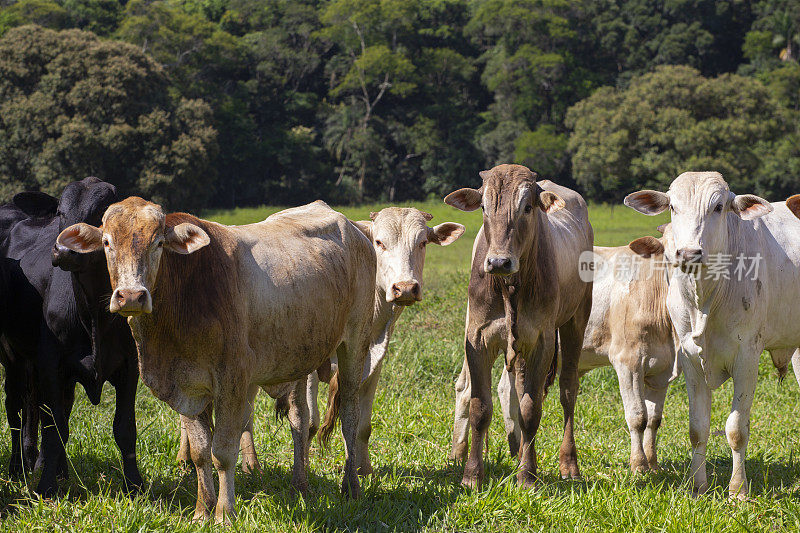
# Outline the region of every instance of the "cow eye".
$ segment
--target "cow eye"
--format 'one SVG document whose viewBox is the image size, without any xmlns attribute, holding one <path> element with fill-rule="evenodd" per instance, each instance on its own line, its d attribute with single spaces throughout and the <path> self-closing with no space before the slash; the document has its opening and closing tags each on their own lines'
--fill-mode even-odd
<svg viewBox="0 0 800 533">
<path fill-rule="evenodd" d="M 721 212 L 723 207 L 721 203 L 715 206 L 714 211 L 718 213 Z"/>
<path fill-rule="evenodd" d="M 524 211 L 526 213 L 530 213 L 532 210 L 532 205 L 529 204 L 525 206 Z"/>
<path fill-rule="evenodd" d="M 162 248 L 164 244 L 164 241 L 162 240 L 158 242 L 157 246 L 158 248 Z"/>
<path fill-rule="evenodd" d="M 379 240 L 375 240 L 375 245 L 380 249 L 385 251 L 386 249 L 385 245 Z"/>
<path fill-rule="evenodd" d="M 428 243 L 427 239 L 420 242 L 420 248 L 425 248 L 425 247 Z"/>
<path fill-rule="evenodd" d="M 110 243 L 108 239 L 107 238 L 103 238 L 103 243 L 104 247 L 109 247 L 110 245 Z"/>
</svg>

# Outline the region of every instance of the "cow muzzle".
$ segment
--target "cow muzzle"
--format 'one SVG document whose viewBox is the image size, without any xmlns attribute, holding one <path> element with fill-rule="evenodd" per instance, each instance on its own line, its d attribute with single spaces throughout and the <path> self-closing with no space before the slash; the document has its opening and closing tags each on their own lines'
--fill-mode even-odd
<svg viewBox="0 0 800 533">
<path fill-rule="evenodd" d="M 518 262 L 511 257 L 500 255 L 487 255 L 484 267 L 486 272 L 490 274 L 504 276 L 515 274 L 519 270 Z"/>
<path fill-rule="evenodd" d="M 704 263 L 702 249 L 696 248 L 682 248 L 677 250 L 675 258 L 678 265 L 682 270 L 689 268 L 695 269 Z"/>
<path fill-rule="evenodd" d="M 412 305 L 422 299 L 421 294 L 421 288 L 418 281 L 409 281 L 397 282 L 392 285 L 387 297 L 387 301 L 398 305 L 407 306 Z"/>
<path fill-rule="evenodd" d="M 142 287 L 126 289 L 122 288 L 115 289 L 111 297 L 109 309 L 112 313 L 118 313 L 126 317 L 133 316 L 137 316 L 152 312 L 152 299 L 148 290 Z"/>
</svg>

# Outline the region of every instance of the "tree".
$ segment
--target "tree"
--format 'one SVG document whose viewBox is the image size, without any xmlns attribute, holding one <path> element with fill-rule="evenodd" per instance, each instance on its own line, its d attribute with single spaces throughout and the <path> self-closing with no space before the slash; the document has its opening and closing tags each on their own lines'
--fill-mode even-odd
<svg viewBox="0 0 800 533">
<path fill-rule="evenodd" d="M 734 190 L 753 192 L 769 196 L 778 193 L 773 180 L 765 180 L 762 173 L 763 155 L 793 130 L 782 107 L 759 80 L 730 74 L 705 79 L 697 70 L 683 66 L 661 66 L 651 73 L 632 79 L 626 89 L 602 88 L 570 109 L 566 121 L 572 131 L 569 142 L 575 179 L 594 199 L 620 201 L 628 192 L 641 188 L 665 189 L 674 178 L 683 171 L 717 170 L 721 172 Z"/>
<path fill-rule="evenodd" d="M 387 95 L 405 96 L 417 86 L 413 78 L 415 67 L 402 43 L 403 34 L 411 31 L 418 6 L 416 1 L 400 0 L 333 0 L 323 10 L 321 20 L 324 26 L 319 33 L 321 37 L 336 45 L 340 53 L 329 64 L 331 83 L 330 95 L 339 101 L 327 123 L 326 144 L 341 163 L 337 185 L 347 176 L 353 174 L 358 195 L 363 198 L 367 173 L 381 164 L 381 135 L 372 125 L 376 109 Z"/>
<path fill-rule="evenodd" d="M 0 41 L 0 195 L 6 199 L 20 190 L 33 189 L 58 194 L 69 181 L 93 175 L 114 183 L 122 194 L 139 194 L 165 204 L 190 208 L 202 206 L 211 194 L 214 174 L 209 165 L 216 150 L 216 133 L 210 124 L 210 109 L 203 101 L 174 98 L 169 94 L 169 82 L 162 68 L 137 47 L 117 42 L 100 40 L 93 34 L 78 30 L 55 31 L 35 26 L 23 26 L 10 30 Z"/>
</svg>

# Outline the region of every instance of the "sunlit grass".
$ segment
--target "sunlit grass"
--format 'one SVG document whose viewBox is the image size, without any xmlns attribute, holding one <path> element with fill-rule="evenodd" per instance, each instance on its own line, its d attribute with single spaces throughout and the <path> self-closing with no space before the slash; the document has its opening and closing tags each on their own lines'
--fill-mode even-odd
<svg viewBox="0 0 800 533">
<path fill-rule="evenodd" d="M 272 402 L 264 394 L 257 397 L 256 442 L 265 473 L 258 475 L 237 474 L 238 529 L 250 531 L 305 531 L 327 529 L 485 531 L 553 530 L 638 531 L 683 531 L 800 530 L 800 476 L 798 426 L 800 411 L 798 385 L 790 378 L 780 384 L 767 356 L 763 356 L 752 418 L 747 470 L 752 487 L 752 500 L 744 503 L 729 503 L 726 489 L 731 470 L 730 453 L 723 430 L 732 395 L 730 382 L 714 393 L 712 431 L 708 452 L 711 493 L 701 499 L 692 498 L 688 484 L 688 406 L 682 377 L 669 390 L 659 446 L 662 473 L 634 477 L 628 471 L 629 438 L 614 372 L 606 367 L 584 377 L 577 406 L 577 441 L 583 481 L 563 483 L 556 474 L 562 421 L 557 392 L 547 398 L 537 444 L 542 482 L 533 492 L 517 488 L 498 405 L 491 425 L 486 487 L 476 492 L 460 489 L 461 468 L 446 461 L 452 430 L 454 383 L 463 359 L 462 343 L 470 249 L 480 223 L 479 213 L 463 213 L 444 205 L 427 203 L 419 206 L 435 216 L 431 224 L 454 220 L 467 226 L 467 235 L 451 246 L 427 251 L 425 301 L 407 310 L 397 327 L 376 399 L 371 447 L 375 475 L 363 481 L 363 499 L 349 502 L 338 496 L 344 453 L 338 438 L 327 456 L 314 447 L 311 458 L 310 493 L 305 501 L 290 490 L 292 451 L 288 424 L 274 421 Z M 121 491 L 121 463 L 112 436 L 114 393 L 107 385 L 100 407 L 91 406 L 79 388 L 73 413 L 68 451 L 73 467 L 70 480 L 61 484 L 66 494 L 53 502 L 29 499 L 37 477 L 11 482 L 6 475 L 10 445 L 4 412 L 0 429 L 0 509 L 3 517 L 0 528 L 12 531 L 197 530 L 191 522 L 196 488 L 195 472 L 182 469 L 175 461 L 179 437 L 177 416 L 141 385 L 137 401 L 139 463 L 148 487 L 132 500 Z M 592 207 L 591 213 L 598 245 L 621 245 L 647 233 L 653 235 L 664 217 L 648 218 L 621 207 Z M 262 219 L 275 209 L 243 209 L 208 215 L 224 223 L 246 223 Z M 363 218 L 381 206 L 342 209 L 350 218 Z"/>
</svg>

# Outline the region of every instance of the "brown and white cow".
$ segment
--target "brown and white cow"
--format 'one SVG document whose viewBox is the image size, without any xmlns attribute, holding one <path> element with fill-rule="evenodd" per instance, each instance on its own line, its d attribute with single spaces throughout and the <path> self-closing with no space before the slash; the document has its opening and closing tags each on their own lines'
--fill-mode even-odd
<svg viewBox="0 0 800 533">
<path fill-rule="evenodd" d="M 542 403 L 549 376 L 554 379 L 556 362 L 556 330 L 560 335 L 563 352 L 563 366 L 560 379 L 561 399 L 565 420 L 564 436 L 560 451 L 560 472 L 564 478 L 578 478 L 579 472 L 574 437 L 574 410 L 578 384 L 578 364 L 584 332 L 590 315 L 592 283 L 581 280 L 579 269 L 581 255 L 592 250 L 593 234 L 584 200 L 576 192 L 548 181 L 536 182 L 537 174 L 520 165 L 501 165 L 480 173 L 484 183 L 480 189 L 461 189 L 446 196 L 445 202 L 462 210 L 483 209 L 483 224 L 475 240 L 469 286 L 465 338 L 466 360 L 471 378 L 469 420 L 472 430 L 472 445 L 464 470 L 462 485 L 478 487 L 484 478 L 482 448 L 492 416 L 491 367 L 501 349 L 506 352 L 506 366 L 513 376 L 519 404 L 522 437 L 519 450 L 520 466 L 517 479 L 522 486 L 532 486 L 536 475 L 535 436 L 541 419 Z M 464 460 L 469 448 L 466 442 L 455 450 L 455 457 Z"/>
<path fill-rule="evenodd" d="M 296 382 L 292 393 L 299 423 L 292 431 L 296 449 L 292 485 L 303 491 L 307 485 L 303 452 L 308 434 L 308 413 L 303 379 L 333 353 L 338 356 L 342 399 L 342 426 L 347 450 L 342 491 L 356 497 L 359 493 L 355 439 L 359 416 L 358 390 L 369 339 L 374 296 L 375 254 L 368 240 L 350 221 L 321 202 L 283 211 L 261 222 L 242 226 L 225 226 L 180 213 L 166 215 L 158 205 L 133 197 L 108 207 L 100 228 L 81 223 L 67 228 L 58 236 L 58 244 L 82 253 L 104 248 L 113 290 L 109 310 L 127 316 L 137 346 L 142 380 L 156 395 L 185 417 L 193 460 L 198 474 L 198 498 L 194 519 L 206 518 L 214 505 L 217 522 L 235 516 L 234 472 L 242 429 L 247 425 L 256 388 L 279 389 L 282 383 Z M 212 458 L 220 477 L 219 501 L 215 494 L 211 466 Z M 214 430 L 210 423 L 213 408 Z"/>
<path fill-rule="evenodd" d="M 630 245 L 638 248 L 636 252 L 628 246 L 594 248 L 594 267 L 591 316 L 585 333 L 578 370 L 579 377 L 596 368 L 612 365 L 616 372 L 631 440 L 630 467 L 633 471 L 657 470 L 658 466 L 656 447 L 657 431 L 661 423 L 664 403 L 668 386 L 680 373 L 676 360 L 676 341 L 666 305 L 667 273 L 661 240 L 646 236 Z M 497 390 L 501 403 L 511 455 L 516 455 L 521 435 L 518 417 L 519 410 L 515 385 L 504 369 Z M 456 391 L 456 421 L 451 457 L 467 438 L 466 419 L 469 407 L 469 375 L 465 364 L 458 381 Z M 652 245 L 661 246 L 660 251 Z"/>
</svg>

